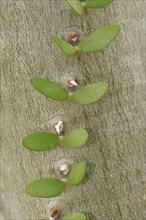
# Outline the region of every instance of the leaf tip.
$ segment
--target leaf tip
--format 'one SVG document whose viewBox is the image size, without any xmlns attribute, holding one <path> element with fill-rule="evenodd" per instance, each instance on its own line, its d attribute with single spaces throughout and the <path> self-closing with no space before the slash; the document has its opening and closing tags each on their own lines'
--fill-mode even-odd
<svg viewBox="0 0 146 220">
<path fill-rule="evenodd" d="M 107 90 L 109 86 L 109 83 L 105 82 L 103 82 L 104 85 Z"/>
<path fill-rule="evenodd" d="M 52 36 L 53 41 L 56 43 L 57 39 L 57 37 L 56 36 Z"/>
<path fill-rule="evenodd" d="M 121 25 L 117 23 L 114 23 L 113 26 L 115 26 L 120 33 L 121 27 Z"/>
<path fill-rule="evenodd" d="M 36 79 L 37 78 L 32 78 L 29 80 L 31 85 L 33 86 L 34 82 Z"/>
<path fill-rule="evenodd" d="M 29 81 L 31 85 L 33 81 L 33 80 L 31 78 Z"/>
</svg>

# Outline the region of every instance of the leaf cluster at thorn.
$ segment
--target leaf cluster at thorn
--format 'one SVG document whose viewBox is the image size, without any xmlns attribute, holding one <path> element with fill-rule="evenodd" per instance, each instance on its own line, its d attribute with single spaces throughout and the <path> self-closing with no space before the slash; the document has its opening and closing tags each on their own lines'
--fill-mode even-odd
<svg viewBox="0 0 146 220">
<path fill-rule="evenodd" d="M 86 9 L 89 8 L 95 9 L 100 8 L 102 8 L 111 3 L 114 0 L 87 0 L 83 1 L 79 0 L 66 0 L 66 1 L 74 11 L 76 11 L 79 15 L 83 15 Z"/>
<path fill-rule="evenodd" d="M 80 105 L 86 105 L 91 104 L 99 100 L 106 92 L 108 88 L 108 83 L 106 82 L 101 82 L 92 84 L 79 88 L 78 90 L 71 94 L 69 94 L 66 90 L 56 83 L 46 79 L 38 78 L 34 78 L 30 81 L 33 87 L 42 94 L 50 98 L 51 99 L 59 101 L 71 100 L 73 102 Z"/>
<path fill-rule="evenodd" d="M 71 56 L 75 55 L 81 52 L 88 52 L 86 53 L 93 52 L 97 52 L 101 51 L 107 47 L 115 38 L 119 33 L 121 28 L 120 27 L 118 24 L 111 24 L 96 30 L 96 31 L 90 34 L 90 35 L 80 42 L 78 46 L 74 46 L 72 45 L 68 42 L 62 39 L 55 37 L 53 37 L 54 42 L 58 45 L 58 46 L 64 53 L 65 54 Z"/>
<path fill-rule="evenodd" d="M 22 142 L 24 147 L 31 150 L 38 151 L 44 151 L 49 150 L 54 148 L 59 144 L 64 144 L 66 147 L 71 148 L 75 148 L 83 146 L 86 142 L 88 138 L 88 132 L 84 129 L 79 128 L 81 129 L 76 129 L 72 131 L 67 133 L 63 136 L 58 136 L 52 133 L 46 132 L 37 132 L 30 134 L 24 138 Z"/>
<path fill-rule="evenodd" d="M 66 180 L 64 181 L 59 179 L 53 178 L 44 178 L 36 180 L 28 184 L 25 188 L 26 193 L 27 193 L 32 196 L 37 197 L 44 198 L 48 198 L 55 197 L 59 195 L 65 190 L 68 185 L 74 186 L 80 184 L 83 180 L 86 174 L 86 164 L 82 162 L 80 162 L 72 168 L 72 169 L 68 175 Z"/>
</svg>

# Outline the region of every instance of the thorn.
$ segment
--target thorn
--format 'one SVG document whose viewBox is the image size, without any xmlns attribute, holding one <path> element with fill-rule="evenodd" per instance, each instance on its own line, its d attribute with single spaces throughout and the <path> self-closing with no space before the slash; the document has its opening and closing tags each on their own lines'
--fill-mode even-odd
<svg viewBox="0 0 146 220">
<path fill-rule="evenodd" d="M 58 134 L 59 135 L 61 135 L 63 132 L 63 121 L 60 120 L 54 127 L 55 127 L 56 131 Z"/>
<path fill-rule="evenodd" d="M 63 178 L 65 178 L 66 175 L 67 177 L 67 174 L 71 171 L 72 167 L 72 161 L 71 161 L 68 159 L 59 159 L 61 160 L 57 161 L 56 162 L 54 165 L 54 169 L 57 174 Z"/>
<path fill-rule="evenodd" d="M 78 84 L 73 80 L 72 80 L 69 82 L 73 85 L 77 86 Z"/>
<path fill-rule="evenodd" d="M 69 39 L 73 41 L 76 41 L 78 37 L 78 34 L 74 32 L 72 32 L 68 34 Z"/>
<path fill-rule="evenodd" d="M 60 216 L 61 212 L 61 210 L 59 206 L 54 206 L 56 207 L 52 207 L 50 211 L 50 215 L 49 213 L 50 217 L 49 216 L 50 220 L 54 220 Z"/>
<path fill-rule="evenodd" d="M 66 81 L 66 85 L 69 87 L 71 87 L 78 86 L 78 85 L 75 80 L 69 79 Z"/>
<path fill-rule="evenodd" d="M 63 175 L 67 175 L 69 171 L 69 167 L 65 164 L 63 164 L 60 166 L 60 170 Z"/>
</svg>

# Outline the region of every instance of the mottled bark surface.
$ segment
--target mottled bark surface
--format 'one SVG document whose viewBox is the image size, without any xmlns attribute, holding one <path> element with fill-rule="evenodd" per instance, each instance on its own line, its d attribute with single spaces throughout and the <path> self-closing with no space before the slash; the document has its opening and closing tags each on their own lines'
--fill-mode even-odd
<svg viewBox="0 0 146 220">
<path fill-rule="evenodd" d="M 24 188 L 27 183 L 35 179 L 42 177 L 55 176 L 52 169 L 54 162 L 60 158 L 70 158 L 75 162 L 86 161 L 88 165 L 88 175 L 84 183 L 76 187 L 69 187 L 59 198 L 64 205 L 63 214 L 74 211 L 80 211 L 85 213 L 89 220 L 144 220 L 144 215 L 144 107 L 144 8 L 144 1 L 140 0 L 115 1 L 109 6 L 100 10 L 89 10 L 88 14 L 82 18 L 69 9 L 64 0 L 6 0 L 1 2 L 0 52 L 1 56 L 1 92 L 2 96 L 1 113 L 1 131 L 2 135 L 1 156 L 1 220 L 32 220 L 47 217 L 47 209 L 50 199 L 33 198 L 24 193 Z M 50 101 L 33 89 L 29 82 L 32 77 L 41 77 L 48 78 L 62 84 L 64 77 L 72 72 L 81 77 L 83 85 L 94 82 L 103 81 L 109 82 L 110 88 L 106 96 L 96 104 L 84 107 L 69 103 Z M 80 28 L 84 37 L 101 26 L 115 22 L 121 24 L 122 30 L 116 41 L 101 53 L 91 54 L 83 54 L 79 57 L 66 57 L 53 43 L 51 37 L 60 34 L 70 27 L 75 26 Z M 61 114 L 67 120 L 66 131 L 81 127 L 88 130 L 90 137 L 85 147 L 78 149 L 57 148 L 49 152 L 32 152 L 23 148 L 21 142 L 25 135 L 37 130 L 47 130 L 54 131 L 50 123 L 51 119 Z"/>
</svg>

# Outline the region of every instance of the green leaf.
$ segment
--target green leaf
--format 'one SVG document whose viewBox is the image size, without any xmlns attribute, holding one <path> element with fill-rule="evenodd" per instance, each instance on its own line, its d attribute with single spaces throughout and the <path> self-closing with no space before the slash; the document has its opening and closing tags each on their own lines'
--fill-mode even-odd
<svg viewBox="0 0 146 220">
<path fill-rule="evenodd" d="M 114 39 L 118 34 L 120 31 L 120 26 L 117 24 L 113 24 L 101 28 L 97 30 L 91 34 L 86 38 L 79 44 L 79 49 L 84 52 L 95 52 L 100 51 L 107 47 Z"/>
<path fill-rule="evenodd" d="M 40 179 L 32 182 L 27 185 L 25 189 L 26 193 L 28 193 L 30 195 L 35 197 L 48 198 L 54 197 L 59 195 L 64 191 L 65 187 L 65 186 L 64 182 L 58 179 L 54 178 L 43 178 L 45 179 Z"/>
<path fill-rule="evenodd" d="M 31 150 L 40 151 L 51 150 L 49 149 L 55 148 L 55 144 L 56 146 L 60 141 L 59 137 L 54 134 L 46 132 L 35 132 L 37 133 L 33 133 L 27 136 L 23 139 L 23 143 L 24 147 L 25 147 Z"/>
<path fill-rule="evenodd" d="M 83 145 L 84 145 L 88 138 L 88 134 L 86 130 L 84 129 L 76 129 L 66 134 L 65 135 L 63 138 L 64 143 L 66 147 L 75 148 L 75 147 L 79 147 Z"/>
<path fill-rule="evenodd" d="M 53 37 L 54 42 L 55 42 L 62 51 L 67 55 L 71 56 L 75 55 L 76 51 L 75 47 L 73 46 L 69 43 L 63 40 L 56 37 Z"/>
<path fill-rule="evenodd" d="M 111 3 L 113 0 L 86 0 L 85 5 L 86 3 L 86 7 L 96 9 L 97 8 L 101 8 Z"/>
<path fill-rule="evenodd" d="M 73 93 L 71 97 L 73 101 L 74 102 L 81 105 L 86 105 L 91 104 L 99 100 L 106 92 L 108 87 L 108 83 L 104 82 L 98 82 L 100 83 L 96 83 L 85 86 L 79 89 L 75 92 Z"/>
<path fill-rule="evenodd" d="M 82 213 L 78 212 L 74 213 L 71 213 L 67 215 L 60 219 L 63 220 L 86 220 L 86 216 Z"/>
<path fill-rule="evenodd" d="M 72 8 L 73 9 L 80 15 L 83 15 L 84 13 L 84 7 L 79 0 L 66 0 L 66 1 Z"/>
<path fill-rule="evenodd" d="M 67 183 L 71 185 L 78 185 L 83 179 L 86 173 L 86 164 L 84 163 L 78 163 L 77 165 L 73 167 L 73 168 L 70 172 L 67 178 Z"/>
<path fill-rule="evenodd" d="M 38 91 L 44 95 L 50 98 L 51 99 L 61 101 L 66 100 L 68 98 L 68 94 L 66 90 L 56 83 L 48 80 L 47 79 L 37 78 L 32 78 L 30 81 L 33 87 Z"/>
</svg>

